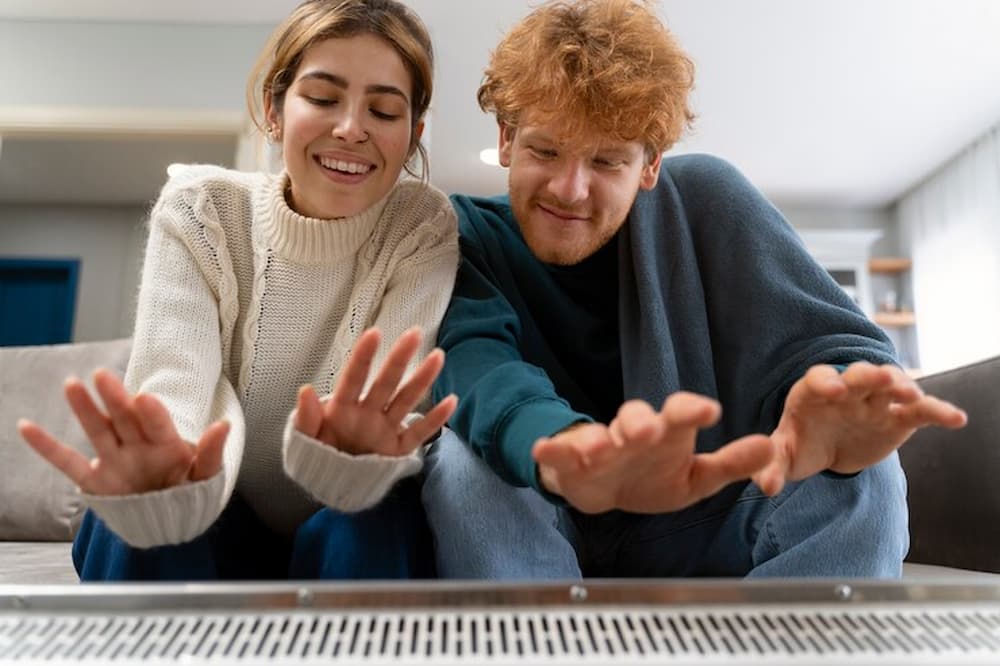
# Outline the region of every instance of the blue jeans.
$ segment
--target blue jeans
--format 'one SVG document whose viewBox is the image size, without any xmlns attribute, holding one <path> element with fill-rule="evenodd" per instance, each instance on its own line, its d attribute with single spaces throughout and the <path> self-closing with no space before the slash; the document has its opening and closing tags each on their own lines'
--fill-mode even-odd
<svg viewBox="0 0 1000 666">
<path fill-rule="evenodd" d="M 303 523 L 292 536 L 279 535 L 265 527 L 245 502 L 236 493 L 216 523 L 202 535 L 187 543 L 146 549 L 134 548 L 123 541 L 92 512 L 87 512 L 73 545 L 73 560 L 81 581 L 186 581 L 314 579 L 334 580 L 431 578 L 435 576 L 432 542 L 420 501 L 420 480 L 414 476 L 400 481 L 380 504 L 363 512 L 348 514 L 326 509 L 320 510 Z"/>
<path fill-rule="evenodd" d="M 436 547 L 438 574 L 443 578 L 528 580 L 577 579 L 584 577 L 856 577 L 899 578 L 909 541 L 905 478 L 896 454 L 855 476 L 838 478 L 821 474 L 787 486 L 776 497 L 766 497 L 753 483 L 733 484 L 714 497 L 677 512 L 645 515 L 616 511 L 592 515 L 549 503 L 533 489 L 513 487 L 502 480 L 455 434 L 447 431 L 430 451 L 425 464 L 423 498 Z"/>
</svg>

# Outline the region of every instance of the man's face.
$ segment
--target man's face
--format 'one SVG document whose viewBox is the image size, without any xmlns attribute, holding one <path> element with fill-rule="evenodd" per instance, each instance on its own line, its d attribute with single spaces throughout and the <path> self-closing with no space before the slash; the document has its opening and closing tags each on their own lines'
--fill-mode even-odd
<svg viewBox="0 0 1000 666">
<path fill-rule="evenodd" d="M 623 224 L 640 188 L 651 189 L 656 183 L 659 173 L 660 155 L 650 162 L 643 144 L 637 141 L 625 142 L 594 134 L 587 142 L 571 142 L 560 136 L 557 126 L 525 123 L 515 129 L 505 125 L 500 127 L 499 160 L 508 169 L 509 191 L 512 208 L 528 246 L 537 258 L 546 263 L 561 265 L 577 264 L 593 254 L 609 241 Z"/>
</svg>

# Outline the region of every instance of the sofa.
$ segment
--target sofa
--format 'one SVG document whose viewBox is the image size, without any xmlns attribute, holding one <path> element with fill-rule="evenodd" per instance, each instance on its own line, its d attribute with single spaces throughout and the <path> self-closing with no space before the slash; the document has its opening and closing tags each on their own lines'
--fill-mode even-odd
<svg viewBox="0 0 1000 666">
<path fill-rule="evenodd" d="M 88 380 L 94 369 L 104 366 L 123 375 L 130 350 L 129 339 L 49 346 L 0 348 L 0 584 L 69 583 L 78 581 L 71 563 L 70 543 L 84 511 L 75 487 L 22 441 L 15 427 L 21 416 L 37 421 L 65 442 L 91 455 L 91 448 L 62 396 L 62 383 L 69 374 Z M 957 432 L 931 428 L 920 430 L 899 452 L 909 483 L 911 545 L 904 577 L 990 577 L 1000 575 L 1000 494 L 993 485 L 1000 474 L 1000 356 L 918 380 L 926 391 L 959 404 L 968 411 L 971 420 L 966 428 Z"/>
</svg>

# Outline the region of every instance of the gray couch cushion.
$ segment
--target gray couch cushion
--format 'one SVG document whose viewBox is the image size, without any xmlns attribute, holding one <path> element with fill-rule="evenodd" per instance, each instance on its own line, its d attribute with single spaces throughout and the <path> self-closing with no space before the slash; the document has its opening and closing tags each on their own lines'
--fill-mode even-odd
<svg viewBox="0 0 1000 666">
<path fill-rule="evenodd" d="M 0 542 L 0 585 L 17 584 L 43 584 L 48 585 L 77 583 L 79 580 L 72 563 L 71 550 L 72 544 L 68 542 Z"/>
<path fill-rule="evenodd" d="M 106 367 L 120 374 L 124 373 L 130 351 L 130 339 L 47 346 L 0 348 L 0 460 L 4 461 L 0 469 L 0 541 L 70 541 L 82 517 L 82 504 L 73 484 L 34 452 L 21 438 L 16 427 L 17 419 L 24 417 L 37 422 L 65 443 L 92 456 L 92 450 L 63 395 L 63 383 L 68 376 L 75 375 L 87 381 L 97 367 Z"/>
<path fill-rule="evenodd" d="M 968 366 L 921 378 L 918 382 L 926 392 L 955 403 L 969 414 L 969 423 L 964 429 L 956 431 L 933 428 L 920 429 L 900 450 L 900 457 L 908 479 L 908 501 L 910 512 L 911 545 L 908 561 L 1000 573 L 1000 491 L 996 488 L 1000 474 L 1000 357 L 994 357 Z"/>
</svg>

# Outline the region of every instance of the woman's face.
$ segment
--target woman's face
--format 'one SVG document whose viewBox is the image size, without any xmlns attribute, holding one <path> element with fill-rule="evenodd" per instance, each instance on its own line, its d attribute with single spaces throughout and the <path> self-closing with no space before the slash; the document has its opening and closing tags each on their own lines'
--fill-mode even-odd
<svg viewBox="0 0 1000 666">
<path fill-rule="evenodd" d="M 269 124 L 279 127 L 284 161 L 291 185 L 289 206 L 304 216 L 326 219 L 355 215 L 367 209 L 386 195 L 394 185 L 422 130 L 420 122 L 413 137 L 411 110 L 412 81 L 401 57 L 385 40 L 370 33 L 351 37 L 329 39 L 313 45 L 305 51 L 294 80 L 286 93 L 281 114 L 271 106 L 267 111 Z"/>
</svg>

